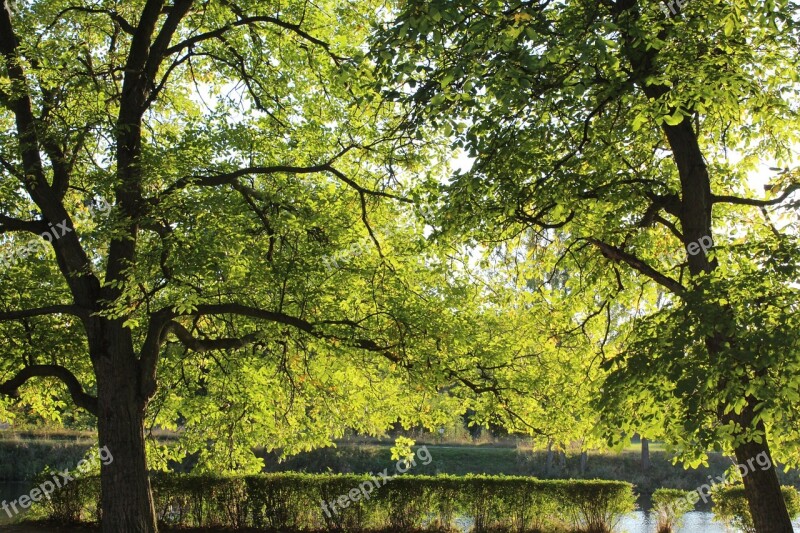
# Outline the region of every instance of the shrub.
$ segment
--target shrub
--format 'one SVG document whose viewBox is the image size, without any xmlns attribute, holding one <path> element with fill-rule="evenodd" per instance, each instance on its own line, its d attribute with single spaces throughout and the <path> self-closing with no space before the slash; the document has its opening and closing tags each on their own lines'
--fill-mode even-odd
<svg viewBox="0 0 800 533">
<path fill-rule="evenodd" d="M 690 492 L 677 489 L 669 489 L 659 488 L 652 494 L 653 511 L 656 516 L 657 524 L 657 533 L 671 533 L 681 525 L 683 515 L 694 509 L 694 500 L 691 495 L 697 495 L 695 491 Z"/>
<path fill-rule="evenodd" d="M 560 497 L 563 507 L 562 513 L 571 520 L 573 527 L 586 533 L 610 533 L 616 526 L 623 516 L 635 510 L 636 506 L 631 483 L 615 481 L 591 480 L 587 481 L 579 480 L 560 480 L 554 482 L 560 485 Z"/>
<path fill-rule="evenodd" d="M 743 485 L 736 485 L 727 487 L 722 487 L 714 491 L 712 498 L 714 505 L 714 511 L 716 518 L 730 526 L 738 528 L 747 533 L 756 533 L 754 527 Z M 788 486 L 782 486 L 781 491 L 790 516 L 793 519 L 800 515 L 800 495 L 794 487 Z"/>
<path fill-rule="evenodd" d="M 432 500 L 432 504 L 431 513 L 432 517 L 431 524 L 436 528 L 443 530 L 449 530 L 454 528 L 457 514 L 464 511 L 463 507 L 464 501 L 461 495 L 462 486 L 461 481 L 463 478 L 451 475 L 427 477 L 425 483 L 427 483 L 429 490 L 434 491 L 435 496 Z"/>
<path fill-rule="evenodd" d="M 197 527 L 258 528 L 271 531 L 293 532 L 311 530 L 352 532 L 365 531 L 453 531 L 458 516 L 472 519 L 475 532 L 529 532 L 540 531 L 558 521 L 559 513 L 566 514 L 579 530 L 593 533 L 610 531 L 619 519 L 634 508 L 632 486 L 628 483 L 608 481 L 569 481 L 541 480 L 525 477 L 483 476 L 400 476 L 387 483 L 370 484 L 371 476 L 278 473 L 243 477 L 227 477 L 203 475 L 158 474 L 151 477 L 156 512 L 161 523 L 181 527 Z M 61 522 L 75 522 L 87 519 L 98 507 L 100 490 L 97 476 L 77 479 L 53 494 L 46 512 L 49 518 Z M 336 504 L 336 511 L 323 512 L 321 503 L 334 501 L 345 496 L 344 505 Z"/>
<path fill-rule="evenodd" d="M 376 523 L 400 531 L 410 531 L 422 528 L 426 521 L 435 522 L 438 515 L 436 511 L 437 500 L 441 498 L 451 499 L 451 495 L 437 492 L 435 484 L 429 482 L 430 478 L 411 476 L 402 476 L 383 486 L 372 491 L 369 497 L 373 500 L 380 513 L 376 517 Z"/>
<path fill-rule="evenodd" d="M 505 507 L 503 501 L 505 492 L 515 483 L 515 478 L 499 478 L 491 476 L 475 475 L 469 475 L 459 480 L 458 487 L 460 494 L 460 508 L 464 514 L 469 513 L 473 520 L 473 532 L 479 533 L 501 529 L 506 525 L 503 523 Z"/>
<path fill-rule="evenodd" d="M 337 506 L 336 510 L 328 513 L 323 512 L 321 506 L 322 500 L 330 502 L 347 495 L 365 481 L 369 480 L 372 476 L 362 475 L 308 475 L 309 479 L 318 487 L 319 496 L 312 500 L 306 500 L 312 510 L 311 513 L 321 518 L 327 531 L 360 531 L 366 529 L 374 508 L 373 504 L 368 500 L 360 500 L 346 499 L 346 507 Z"/>
<path fill-rule="evenodd" d="M 515 532 L 535 532 L 544 531 L 546 527 L 556 520 L 559 508 L 558 493 L 553 490 L 552 482 L 538 480 L 530 478 L 520 478 L 522 482 L 509 487 L 506 497 L 506 513 L 510 520 L 511 530 Z"/>
<path fill-rule="evenodd" d="M 307 521 L 321 521 L 321 517 L 313 516 L 309 508 L 308 501 L 317 501 L 317 489 L 310 478 L 302 474 L 286 474 L 280 475 L 266 474 L 262 475 L 248 476 L 245 479 L 247 494 L 247 517 L 250 525 L 257 528 L 292 529 Z"/>
<path fill-rule="evenodd" d="M 31 518 L 46 517 L 60 523 L 72 525 L 88 521 L 95 521 L 99 519 L 100 499 L 100 482 L 98 477 L 84 477 L 69 482 L 56 489 L 51 493 L 49 498 L 43 498 L 31 508 Z M 53 483 L 54 476 L 58 478 L 58 472 L 47 468 L 33 480 L 37 488 L 47 482 Z"/>
<path fill-rule="evenodd" d="M 243 478 L 205 475 L 159 474 L 150 476 L 157 516 L 162 523 L 173 525 L 182 525 L 188 522 L 198 527 L 212 527 L 221 526 L 244 527 L 246 523 L 246 484 Z"/>
</svg>

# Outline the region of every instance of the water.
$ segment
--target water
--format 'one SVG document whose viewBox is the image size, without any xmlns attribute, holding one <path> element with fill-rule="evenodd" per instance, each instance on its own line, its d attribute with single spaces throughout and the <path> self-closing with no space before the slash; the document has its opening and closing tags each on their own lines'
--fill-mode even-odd
<svg viewBox="0 0 800 533">
<path fill-rule="evenodd" d="M 683 527 L 678 529 L 677 533 L 727 533 L 723 524 L 713 521 L 713 514 L 709 512 L 690 512 L 685 515 L 683 521 Z M 617 529 L 629 533 L 653 533 L 655 530 L 655 521 L 650 514 L 642 511 L 638 511 L 633 513 L 621 521 Z"/>
<path fill-rule="evenodd" d="M 685 515 L 683 521 L 683 526 L 675 533 L 730 533 L 722 523 L 713 521 L 714 515 L 710 512 L 690 512 Z M 649 514 L 642 511 L 638 511 L 633 513 L 621 521 L 617 529 L 621 532 L 632 533 L 655 533 L 655 522 Z M 794 522 L 794 532 L 800 532 L 800 521 Z"/>
<path fill-rule="evenodd" d="M 0 505 L 4 501 L 10 502 L 18 499 L 22 495 L 28 494 L 33 486 L 33 484 L 29 482 L 22 482 L 4 481 L 0 483 Z M 0 525 L 10 523 L 11 521 L 6 511 L 3 511 L 0 507 Z"/>
<path fill-rule="evenodd" d="M 677 529 L 675 533 L 732 533 L 732 530 L 725 528 L 724 524 L 714 521 L 713 513 L 705 511 L 694 511 L 684 515 L 682 528 Z M 625 517 L 617 526 L 615 531 L 619 533 L 655 533 L 656 523 L 651 514 L 643 511 L 637 511 Z M 462 533 L 467 533 L 472 526 L 472 519 L 465 517 L 456 517 L 455 523 Z M 794 522 L 794 531 L 800 533 L 800 520 Z"/>
</svg>

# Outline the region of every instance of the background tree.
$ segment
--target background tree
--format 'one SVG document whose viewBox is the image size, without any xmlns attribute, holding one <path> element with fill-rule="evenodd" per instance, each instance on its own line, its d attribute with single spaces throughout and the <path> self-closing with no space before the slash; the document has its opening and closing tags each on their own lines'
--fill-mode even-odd
<svg viewBox="0 0 800 533">
<path fill-rule="evenodd" d="M 541 231 L 559 229 L 567 244 L 551 248 L 547 266 L 557 263 L 570 272 L 572 289 L 561 303 L 569 313 L 613 313 L 617 336 L 602 354 L 608 374 L 601 405 L 612 443 L 637 431 L 647 438 L 667 438 L 689 463 L 701 461 L 708 449 L 732 451 L 741 463 L 763 452 L 796 465 L 796 412 L 792 409 L 797 387 L 796 285 L 797 249 L 793 194 L 800 186 L 793 170 L 773 177 L 765 198 L 748 188 L 748 174 L 768 163 L 792 167 L 797 125 L 797 4 L 787 1 L 693 0 L 666 16 L 659 2 L 635 0 L 509 2 L 473 0 L 408 2 L 374 42 L 375 56 L 390 95 L 409 105 L 409 127 L 440 127 L 476 160 L 470 171 L 456 173 L 443 190 L 446 224 L 479 240 L 499 241 L 528 227 Z M 759 533 L 792 531 L 773 467 L 744 477 L 745 491 Z M 664 310 L 656 311 L 657 287 L 670 293 Z"/>
<path fill-rule="evenodd" d="M 153 532 L 156 524 L 148 478 L 145 427 L 181 428 L 179 445 L 168 449 L 149 441 L 151 467 L 199 451 L 200 469 L 257 471 L 262 464 L 251 453 L 255 444 L 289 453 L 329 443 L 347 427 L 377 434 L 397 420 L 436 426 L 459 410 L 458 398 L 436 395 L 439 386 L 453 381 L 452 371 L 434 356 L 464 293 L 448 283 L 447 265 L 424 252 L 423 222 L 413 205 L 425 192 L 424 180 L 408 181 L 409 170 L 421 177 L 436 167 L 436 156 L 397 128 L 391 108 L 377 104 L 354 80 L 370 74 L 360 67 L 361 45 L 378 10 L 373 3 L 147 0 L 122 3 L 102 0 L 93 3 L 62 1 L 4 3 L 0 13 L 0 120 L 3 125 L 0 146 L 0 245 L 6 257 L 0 277 L 0 331 L 6 346 L 0 362 L 0 390 L 5 418 L 20 401 L 56 415 L 68 394 L 73 403 L 96 416 L 100 445 L 108 447 L 115 460 L 101 470 L 103 530 L 109 532 Z"/>
</svg>

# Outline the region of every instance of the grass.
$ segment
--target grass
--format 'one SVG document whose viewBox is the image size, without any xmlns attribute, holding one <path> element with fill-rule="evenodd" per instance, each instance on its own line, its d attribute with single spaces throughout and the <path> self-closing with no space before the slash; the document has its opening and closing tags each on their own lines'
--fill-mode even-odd
<svg viewBox="0 0 800 533">
<path fill-rule="evenodd" d="M 555 460 L 548 470 L 545 451 L 536 451 L 514 439 L 484 439 L 480 445 L 470 445 L 465 439 L 455 439 L 439 444 L 439 436 L 412 435 L 420 444 L 425 443 L 433 459 L 429 465 L 417 464 L 410 473 L 423 475 L 452 474 L 526 475 L 542 478 L 575 478 L 620 480 L 633 483 L 640 494 L 650 495 L 657 487 L 691 490 L 707 482 L 708 476 L 719 477 L 732 462 L 719 454 L 710 454 L 709 466 L 687 471 L 681 466 L 672 464 L 671 457 L 660 443 L 650 443 L 651 468 L 644 472 L 641 467 L 640 443 L 633 443 L 620 453 L 604 452 L 590 452 L 585 471 L 580 471 L 580 457 L 578 453 L 569 454 L 564 461 Z M 23 435 L 0 431 L 0 480 L 13 481 L 29 480 L 47 465 L 56 468 L 73 467 L 96 441 L 96 435 L 82 432 L 71 435 L 67 432 L 24 435 L 37 436 L 35 440 L 25 439 Z M 264 459 L 266 472 L 293 471 L 316 473 L 376 473 L 387 469 L 393 474 L 395 462 L 391 458 L 391 443 L 369 438 L 351 437 L 334 448 L 317 449 L 280 461 L 278 454 L 255 450 Z M 799 486 L 796 472 L 785 473 L 779 470 L 780 483 Z"/>
<path fill-rule="evenodd" d="M 623 452 L 641 453 L 641 444 L 638 440 L 636 441 L 632 441 L 628 446 L 624 448 Z M 649 449 L 651 453 L 656 452 L 665 452 L 666 450 L 664 443 L 656 442 L 649 442 Z"/>
<path fill-rule="evenodd" d="M 393 469 L 396 462 L 391 459 L 391 445 L 349 445 L 345 444 L 334 448 L 320 449 L 298 455 L 281 462 L 275 454 L 258 453 L 265 459 L 265 471 L 295 471 L 323 473 L 330 471 L 338 473 L 365 473 L 381 471 L 385 468 Z M 510 448 L 447 446 L 427 445 L 433 459 L 429 465 L 417 464 L 413 469 L 413 474 L 426 475 L 433 475 L 441 473 L 464 475 L 469 473 L 496 474 L 524 474 L 525 469 L 518 464 L 519 455 L 516 449 Z"/>
<path fill-rule="evenodd" d="M 85 452 L 91 447 L 95 446 L 95 441 L 36 440 L 0 440 L 0 481 L 28 481 L 41 472 L 48 465 L 57 469 L 72 468 L 83 458 Z"/>
<path fill-rule="evenodd" d="M 720 476 L 731 462 L 717 453 L 709 458 L 709 467 L 686 471 L 679 465 L 673 465 L 666 451 L 651 449 L 651 468 L 642 472 L 640 450 L 626 450 L 620 453 L 602 452 L 590 452 L 585 471 L 581 474 L 579 454 L 568 455 L 564 464 L 556 460 L 548 471 L 546 452 L 500 447 L 475 447 L 426 445 L 433 459 L 428 466 L 419 464 L 413 468 L 413 473 L 431 475 L 442 473 L 460 475 L 471 474 L 497 474 L 533 476 L 541 478 L 570 478 L 603 479 L 628 481 L 636 485 L 639 493 L 648 494 L 660 487 L 692 490 L 706 482 L 708 475 Z M 298 455 L 280 463 L 276 454 L 261 454 L 265 459 L 266 471 L 297 471 L 315 473 L 360 473 L 379 472 L 385 468 L 394 469 L 389 445 L 341 445 L 336 448 L 320 449 Z"/>
</svg>

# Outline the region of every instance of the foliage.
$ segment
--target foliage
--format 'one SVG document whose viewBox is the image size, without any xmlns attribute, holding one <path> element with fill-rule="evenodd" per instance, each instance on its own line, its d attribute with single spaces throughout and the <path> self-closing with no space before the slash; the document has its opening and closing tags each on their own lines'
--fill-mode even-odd
<svg viewBox="0 0 800 533">
<path fill-rule="evenodd" d="M 400 476 L 375 489 L 368 498 L 350 502 L 347 507 L 327 516 L 320 504 L 346 494 L 372 478 L 365 475 L 322 475 L 283 473 L 244 477 L 224 476 L 185 476 L 165 474 L 153 477 L 153 492 L 159 518 L 163 523 L 178 526 L 258 527 L 273 531 L 300 531 L 324 528 L 329 531 L 360 531 L 388 529 L 410 531 L 424 529 L 427 518 L 434 517 L 433 524 L 442 531 L 450 531 L 458 515 L 473 519 L 476 532 L 510 531 L 517 532 L 539 531 L 560 524 L 562 512 L 573 518 L 572 529 L 583 531 L 609 531 L 615 522 L 633 509 L 634 495 L 630 483 L 608 481 L 554 481 L 520 477 L 488 476 Z M 52 506 L 69 509 L 73 516 L 87 516 L 86 508 L 98 498 L 99 485 L 96 478 L 83 478 L 74 482 L 76 492 L 55 492 Z M 48 515 L 55 517 L 53 509 L 48 507 Z"/>
<path fill-rule="evenodd" d="M 595 481 L 560 481 L 560 500 L 565 503 L 562 513 L 571 518 L 572 522 L 587 533 L 609 533 L 614 529 L 621 518 L 635 509 L 635 502 L 630 485 L 624 484 Z"/>
<path fill-rule="evenodd" d="M 571 365 L 564 375 L 587 376 L 588 390 L 574 386 L 563 402 L 571 416 L 561 418 L 598 428 L 611 445 L 620 445 L 635 433 L 669 442 L 688 465 L 702 464 L 709 450 L 729 450 L 767 435 L 779 460 L 796 465 L 799 458 L 795 404 L 798 386 L 798 275 L 797 161 L 789 147 L 798 140 L 798 57 L 783 51 L 798 48 L 800 33 L 788 14 L 795 4 L 787 0 L 769 2 L 701 0 L 688 1 L 679 16 L 665 17 L 657 2 L 522 2 L 479 0 L 415 0 L 405 3 L 373 39 L 373 56 L 387 95 L 406 107 L 410 130 L 440 127 L 470 159 L 470 165 L 453 173 L 440 192 L 442 235 L 463 235 L 487 248 L 486 261 L 502 257 L 514 265 L 526 312 L 552 318 L 548 333 L 538 335 L 553 341 L 553 353 L 542 357 L 545 364 L 561 355 Z M 562 374 L 555 369 L 538 404 L 561 396 L 552 383 L 561 384 Z M 559 426 L 533 405 L 527 410 L 543 429 Z M 766 196 L 753 189 L 749 178 L 765 166 L 779 167 L 759 174 Z M 583 400 L 600 410 L 602 425 L 581 408 Z"/>
<path fill-rule="evenodd" d="M 180 429 L 180 443 L 171 449 L 148 442 L 148 465 L 158 470 L 191 455 L 203 472 L 258 472 L 264 464 L 251 451 L 261 447 L 287 455 L 330 444 L 348 428 L 377 436 L 396 423 L 437 428 L 468 408 L 466 385 L 451 395 L 438 395 L 440 387 L 455 386 L 457 370 L 473 368 L 470 347 L 489 336 L 481 327 L 481 292 L 448 264 L 459 254 L 435 249 L 424 239 L 432 221 L 423 208 L 443 159 L 438 148 L 398 129 L 400 118 L 391 106 L 375 104 L 369 83 L 371 68 L 364 60 L 364 41 L 385 4 L 293 1 L 279 6 L 250 0 L 180 4 L 188 10 L 144 8 L 151 3 L 102 1 L 90 9 L 59 1 L 15 3 L 6 11 L 17 36 L 5 41 L 0 80 L 0 206 L 0 252 L 15 252 L 39 241 L 45 245 L 0 269 L 0 335 L 9 345 L 0 362 L 0 418 L 23 414 L 70 423 L 70 399 L 90 412 L 103 387 L 94 364 L 99 356 L 121 356 L 138 376 L 122 381 L 143 386 L 135 395 L 150 428 Z M 166 43 L 134 47 L 136 20 L 154 11 Z M 29 105 L 43 161 L 35 165 L 16 114 Z M 63 222 L 71 230 L 48 246 L 38 231 Z M 475 405 L 487 419 L 502 408 L 496 399 Z M 126 338 L 124 349 L 98 338 L 111 330 Z M 25 70 L 12 84 L 11 63 Z M 129 354 L 107 353 L 111 344 Z M 114 389 L 104 402 L 124 396 Z M 141 58 L 163 44 L 170 48 Z M 148 69 L 128 66 L 142 59 Z"/>
<path fill-rule="evenodd" d="M 88 521 L 98 521 L 100 514 L 100 479 L 96 476 L 83 476 L 56 488 L 51 497 L 43 497 L 31 507 L 30 518 L 46 518 L 60 524 L 68 524 L 73 525 Z M 52 484 L 54 477 L 58 477 L 60 471 L 47 468 L 33 480 L 36 486 L 48 481 Z"/>
<path fill-rule="evenodd" d="M 714 508 L 715 519 L 733 527 L 740 529 L 746 533 L 756 533 L 743 485 L 726 487 L 720 487 L 712 493 Z M 781 486 L 781 492 L 789 513 L 793 519 L 800 516 L 800 494 L 795 487 L 787 486 Z"/>
<path fill-rule="evenodd" d="M 675 489 L 669 489 L 661 488 L 654 491 L 652 498 L 652 512 L 656 515 L 657 525 L 657 533 L 671 533 L 680 527 L 683 515 L 694 509 L 694 500 L 687 499 L 687 496 L 697 495 L 696 493 Z"/>
</svg>

